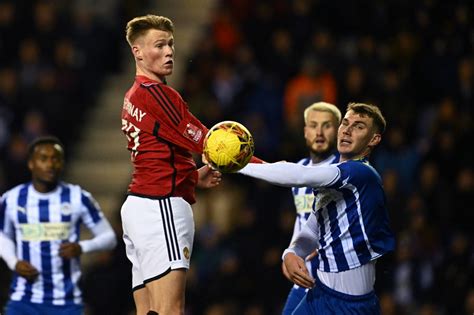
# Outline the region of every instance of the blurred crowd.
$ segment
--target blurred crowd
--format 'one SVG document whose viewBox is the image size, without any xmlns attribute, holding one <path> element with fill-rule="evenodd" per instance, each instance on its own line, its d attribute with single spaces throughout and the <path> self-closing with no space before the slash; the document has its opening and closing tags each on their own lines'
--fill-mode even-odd
<svg viewBox="0 0 474 315">
<path fill-rule="evenodd" d="M 123 23 L 123 10 L 113 2 L 107 1 L 94 7 L 87 5 L 87 1 L 45 1 L 1 0 L 0 5 L 0 150 L 1 154 L 0 185 L 1 190 L 26 180 L 29 176 L 24 167 L 24 161 L 27 144 L 37 136 L 47 134 L 59 134 L 67 146 L 77 141 L 86 116 L 100 91 L 104 76 L 119 69 L 120 55 L 116 53 L 122 40 L 120 30 Z M 100 9 L 109 8 L 106 17 L 100 14 Z"/>
<path fill-rule="evenodd" d="M 397 251 L 379 261 L 376 287 L 384 315 L 453 315 L 474 313 L 474 265 L 473 246 L 474 194 L 473 153 L 470 149 L 473 133 L 474 77 L 474 11 L 469 0 L 382 1 L 276 0 L 220 0 L 217 4 L 202 35 L 195 39 L 180 91 L 195 115 L 209 127 L 221 120 L 237 120 L 247 126 L 256 140 L 256 155 L 268 161 L 296 161 L 308 154 L 304 143 L 302 109 L 317 100 L 335 103 L 343 112 L 350 101 L 373 103 L 381 108 L 388 122 L 387 132 L 370 160 L 383 178 L 392 226 L 397 238 Z M 107 18 L 90 9 L 86 1 L 34 1 L 8 1 L 0 0 L 0 187 L 2 191 L 28 178 L 24 164 L 26 144 L 37 135 L 52 133 L 59 135 L 73 151 L 88 109 L 93 106 L 105 75 L 118 70 L 121 56 L 115 52 L 121 44 L 126 4 L 105 10 Z M 293 228 L 294 208 L 290 191 L 236 175 L 225 175 L 222 186 L 209 191 L 200 191 L 195 209 L 196 236 L 187 294 L 187 313 L 191 315 L 279 314 L 291 286 L 280 272 L 281 253 L 288 245 Z M 130 306 L 128 284 L 128 267 L 122 252 L 104 258 L 104 263 L 85 274 L 86 300 L 97 309 L 117 306 L 113 314 L 125 314 Z M 8 286 L 2 277 L 2 299 Z"/>
</svg>

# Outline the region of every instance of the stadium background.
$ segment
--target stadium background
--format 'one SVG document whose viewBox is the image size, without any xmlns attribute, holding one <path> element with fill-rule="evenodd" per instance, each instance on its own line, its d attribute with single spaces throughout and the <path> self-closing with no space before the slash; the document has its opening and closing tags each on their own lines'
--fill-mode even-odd
<svg viewBox="0 0 474 315">
<path fill-rule="evenodd" d="M 123 94 L 133 79 L 132 60 L 122 33 L 126 20 L 138 14 L 151 13 L 165 15 L 173 19 L 176 27 L 177 67 L 170 84 L 181 92 L 194 114 L 208 126 L 225 119 L 239 120 L 251 130 L 256 140 L 256 154 L 268 161 L 295 161 L 307 154 L 303 141 L 301 109 L 313 101 L 324 100 L 335 103 L 343 111 L 348 101 L 371 102 L 380 106 L 388 119 L 388 130 L 381 145 L 370 159 L 383 177 L 393 229 L 397 236 L 397 251 L 378 263 L 377 288 L 384 315 L 394 314 L 453 315 L 474 313 L 473 205 L 474 201 L 472 155 L 474 87 L 474 25 L 472 4 L 470 0 L 380 1 L 275 0 L 123 1 L 52 1 L 0 0 L 0 193 L 29 178 L 25 163 L 26 146 L 35 136 L 52 133 L 60 137 L 66 145 L 68 168 L 65 179 L 80 184 L 95 195 L 120 236 L 119 209 L 128 183 L 129 167 L 120 128 L 119 115 Z M 219 189 L 200 192 L 195 209 L 197 232 L 187 291 L 187 315 L 248 314 L 278 314 L 291 286 L 280 273 L 280 256 L 291 236 L 294 213 L 290 191 L 236 175 L 228 175 Z M 88 314 L 129 314 L 132 307 L 129 267 L 120 244 L 114 252 L 83 257 L 85 268 L 83 285 Z M 8 295 L 9 273 L 5 265 L 0 263 L 0 305 L 4 305 Z"/>
</svg>

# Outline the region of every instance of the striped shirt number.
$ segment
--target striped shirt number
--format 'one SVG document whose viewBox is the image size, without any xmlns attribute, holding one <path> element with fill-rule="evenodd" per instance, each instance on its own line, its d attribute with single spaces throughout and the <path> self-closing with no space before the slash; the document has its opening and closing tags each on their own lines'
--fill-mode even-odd
<svg viewBox="0 0 474 315">
<path fill-rule="evenodd" d="M 133 147 L 131 149 L 131 156 L 132 160 L 135 158 L 138 153 L 138 151 L 137 150 L 140 144 L 139 137 L 140 129 L 136 126 L 130 122 L 124 119 L 122 119 L 122 130 L 125 134 L 129 142 L 133 143 Z"/>
</svg>

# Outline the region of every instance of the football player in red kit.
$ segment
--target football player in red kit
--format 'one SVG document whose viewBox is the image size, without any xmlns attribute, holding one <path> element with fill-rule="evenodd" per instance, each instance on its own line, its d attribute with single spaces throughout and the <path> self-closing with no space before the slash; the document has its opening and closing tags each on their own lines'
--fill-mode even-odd
<svg viewBox="0 0 474 315">
<path fill-rule="evenodd" d="M 178 92 L 166 84 L 166 76 L 171 75 L 174 67 L 174 27 L 172 21 L 164 16 L 148 15 L 134 18 L 126 25 L 126 38 L 131 48 L 136 64 L 136 76 L 134 84 L 125 95 L 122 113 L 122 130 L 126 135 L 134 169 L 127 198 L 122 207 L 121 212 L 127 256 L 132 263 L 133 294 L 138 314 L 184 314 L 184 297 L 187 271 L 189 267 L 194 235 L 194 224 L 191 206 L 195 201 L 195 186 L 209 188 L 219 184 L 221 174 L 205 166 L 197 170 L 192 153 L 202 153 L 203 140 L 208 130 L 190 111 Z M 254 162 L 261 161 L 254 158 Z"/>
</svg>

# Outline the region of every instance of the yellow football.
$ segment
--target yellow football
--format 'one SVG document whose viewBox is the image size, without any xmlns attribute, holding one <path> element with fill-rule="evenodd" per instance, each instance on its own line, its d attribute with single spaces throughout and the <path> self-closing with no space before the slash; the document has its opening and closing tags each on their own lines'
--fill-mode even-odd
<svg viewBox="0 0 474 315">
<path fill-rule="evenodd" d="M 230 173 L 238 171 L 248 163 L 253 155 L 254 151 L 254 143 L 252 135 L 246 127 L 239 123 L 234 121 L 223 121 L 213 126 L 208 132 L 204 140 L 204 153 L 205 157 L 211 166 L 223 173 Z"/>
</svg>

